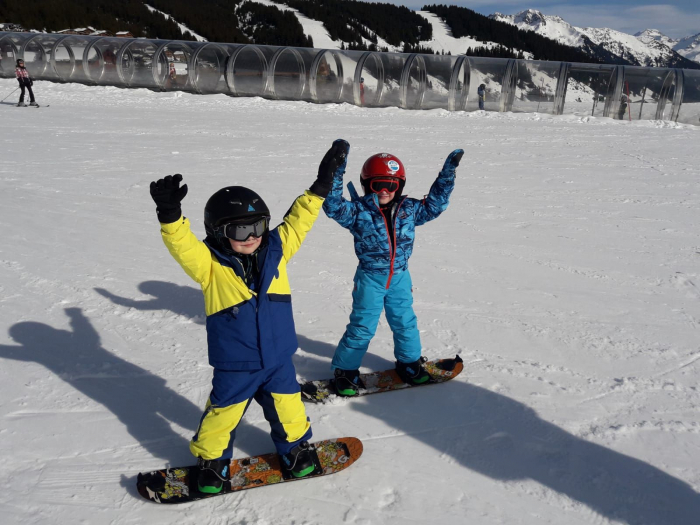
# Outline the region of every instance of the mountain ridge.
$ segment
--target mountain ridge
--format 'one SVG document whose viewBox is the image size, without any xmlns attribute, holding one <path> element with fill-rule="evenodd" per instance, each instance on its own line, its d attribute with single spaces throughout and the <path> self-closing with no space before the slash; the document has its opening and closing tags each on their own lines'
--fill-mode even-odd
<svg viewBox="0 0 700 525">
<path fill-rule="evenodd" d="M 656 29 L 647 29 L 632 35 L 609 28 L 594 28 L 573 26 L 558 15 L 546 15 L 536 9 L 528 9 L 512 15 L 505 15 L 499 12 L 489 15 L 490 19 L 508 23 L 524 30 L 532 31 L 564 44 L 583 48 L 589 40 L 597 48 L 602 48 L 634 65 L 657 67 L 673 67 L 698 68 L 698 63 L 689 58 L 688 55 L 700 58 L 700 34 L 695 35 L 696 40 L 684 43 L 683 49 L 690 48 L 681 54 L 676 48 L 680 40 L 671 39 Z"/>
</svg>

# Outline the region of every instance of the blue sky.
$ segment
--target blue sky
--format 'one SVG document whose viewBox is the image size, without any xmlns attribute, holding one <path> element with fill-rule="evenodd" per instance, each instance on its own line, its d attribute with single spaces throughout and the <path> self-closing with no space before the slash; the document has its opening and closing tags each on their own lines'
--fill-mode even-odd
<svg viewBox="0 0 700 525">
<path fill-rule="evenodd" d="M 513 14 L 529 8 L 537 9 L 548 15 L 558 15 L 571 24 L 582 27 L 608 27 L 632 34 L 647 28 L 658 29 L 668 36 L 679 38 L 700 33 L 700 0 L 688 0 L 670 1 L 663 3 L 651 0 L 583 0 L 579 1 L 557 0 L 487 0 L 446 1 L 434 0 L 378 0 L 406 6 L 412 9 L 418 9 L 427 4 L 452 4 L 467 7 L 485 15 L 498 11 L 504 14 Z"/>
</svg>

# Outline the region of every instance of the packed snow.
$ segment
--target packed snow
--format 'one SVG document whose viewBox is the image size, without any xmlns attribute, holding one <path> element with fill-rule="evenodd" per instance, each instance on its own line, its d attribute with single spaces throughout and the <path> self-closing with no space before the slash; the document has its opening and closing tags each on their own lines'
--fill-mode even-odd
<svg viewBox="0 0 700 525">
<path fill-rule="evenodd" d="M 50 108 L 18 108 L 1 103 L 3 161 L 0 167 L 0 221 L 4 229 L 0 257 L 0 428 L 2 460 L 0 515 L 6 524 L 89 523 L 276 524 L 628 524 L 689 525 L 700 515 L 700 393 L 697 386 L 700 357 L 700 173 L 697 150 L 700 128 L 655 121 L 626 122 L 588 116 L 372 109 L 355 107 L 36 82 L 37 100 Z M 207 197 L 224 185 L 243 184 L 261 192 L 278 222 L 295 197 L 311 184 L 324 151 L 340 136 L 351 143 L 347 180 L 357 181 L 362 163 L 370 155 L 384 150 L 401 157 L 408 169 L 407 193 L 419 197 L 427 193 L 445 158 L 455 147 L 466 150 L 448 211 L 419 230 L 410 266 L 425 357 L 463 357 L 466 369 L 458 378 L 446 384 L 307 407 L 316 439 L 355 436 L 364 441 L 365 455 L 346 471 L 330 476 L 246 491 L 180 506 L 157 505 L 142 499 L 135 491 L 136 473 L 194 462 L 186 446 L 196 427 L 210 387 L 201 292 L 169 255 L 161 239 L 148 183 L 167 174 L 182 173 L 190 191 L 182 205 L 197 235 L 203 235 L 202 214 Z M 299 379 L 327 378 L 332 352 L 347 323 L 355 262 L 350 234 L 322 215 L 288 268 L 300 346 L 295 358 Z M 261 409 L 252 405 L 238 433 L 236 458 L 273 450 Z M 393 366 L 392 334 L 383 320 L 364 362 L 364 372 Z M 7 94 L 17 86 L 13 80 L 0 80 L 0 92 Z"/>
</svg>

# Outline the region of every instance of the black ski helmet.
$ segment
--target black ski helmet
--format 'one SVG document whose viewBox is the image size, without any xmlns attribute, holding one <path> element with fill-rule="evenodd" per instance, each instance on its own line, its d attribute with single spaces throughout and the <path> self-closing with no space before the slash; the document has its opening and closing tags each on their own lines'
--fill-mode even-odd
<svg viewBox="0 0 700 525">
<path fill-rule="evenodd" d="M 204 221 L 206 234 L 215 238 L 214 229 L 221 225 L 232 221 L 258 218 L 271 215 L 267 206 L 257 193 L 247 188 L 240 186 L 230 186 L 221 189 L 212 195 L 206 203 L 204 213 Z"/>
</svg>

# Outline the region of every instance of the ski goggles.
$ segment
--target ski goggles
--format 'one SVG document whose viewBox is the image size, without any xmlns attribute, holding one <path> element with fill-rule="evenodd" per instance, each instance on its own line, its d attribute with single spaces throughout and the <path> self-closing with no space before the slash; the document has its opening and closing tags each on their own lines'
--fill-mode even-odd
<svg viewBox="0 0 700 525">
<path fill-rule="evenodd" d="M 393 193 L 399 190 L 399 180 L 395 178 L 374 178 L 369 180 L 369 186 L 370 190 L 374 193 L 379 193 L 385 190 L 389 193 Z"/>
<path fill-rule="evenodd" d="M 257 238 L 262 236 L 267 231 L 270 218 L 266 216 L 247 224 L 234 222 L 225 224 L 217 228 L 217 233 L 227 238 L 240 242 L 247 241 L 251 236 Z"/>
</svg>

